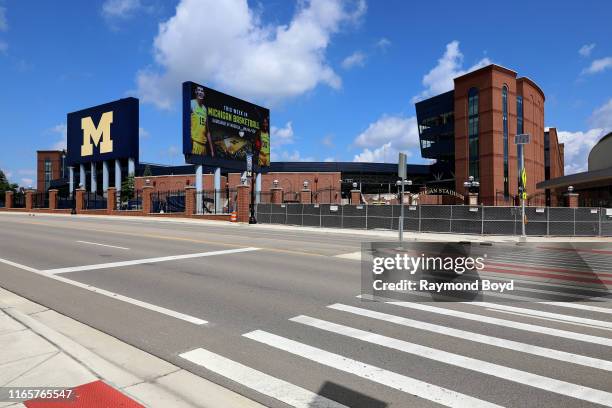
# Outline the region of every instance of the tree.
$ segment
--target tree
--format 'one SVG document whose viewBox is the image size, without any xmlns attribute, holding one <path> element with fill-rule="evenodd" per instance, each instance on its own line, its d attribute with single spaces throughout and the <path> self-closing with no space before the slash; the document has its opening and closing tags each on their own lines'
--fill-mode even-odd
<svg viewBox="0 0 612 408">
<path fill-rule="evenodd" d="M 121 201 L 123 202 L 128 200 L 132 198 L 134 194 L 134 186 L 135 182 L 134 177 L 133 175 L 128 175 L 128 177 L 122 182 L 121 189 Z"/>
<path fill-rule="evenodd" d="M 153 175 L 151 169 L 149 165 L 147 164 L 144 169 L 143 173 L 143 177 L 151 177 Z"/>
<path fill-rule="evenodd" d="M 6 191 L 11 191 L 15 192 L 18 187 L 18 185 L 14 183 L 10 183 L 5 174 L 1 169 L 0 171 L 0 203 L 4 203 L 5 199 L 5 195 Z"/>
</svg>

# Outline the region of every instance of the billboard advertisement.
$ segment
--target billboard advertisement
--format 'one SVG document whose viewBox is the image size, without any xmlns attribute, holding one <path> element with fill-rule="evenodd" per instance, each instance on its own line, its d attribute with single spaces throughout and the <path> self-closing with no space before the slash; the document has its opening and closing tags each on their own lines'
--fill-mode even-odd
<svg viewBox="0 0 612 408">
<path fill-rule="evenodd" d="M 138 163 L 139 149 L 139 103 L 138 99 L 130 97 L 67 114 L 67 164 L 71 166 L 78 164 L 108 160 L 134 158 Z"/>
<path fill-rule="evenodd" d="M 254 172 L 270 165 L 270 145 L 269 110 L 267 109 L 192 82 L 184 82 L 183 87 L 183 151 L 187 162 L 197 164 L 226 167 L 245 170 L 247 157 L 251 153 Z"/>
</svg>

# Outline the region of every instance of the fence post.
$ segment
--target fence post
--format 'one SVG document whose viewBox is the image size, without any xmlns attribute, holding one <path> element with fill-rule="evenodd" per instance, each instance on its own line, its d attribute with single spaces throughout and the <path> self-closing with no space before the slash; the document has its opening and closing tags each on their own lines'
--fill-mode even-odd
<svg viewBox="0 0 612 408">
<path fill-rule="evenodd" d="M 142 209 L 143 215 L 147 215 L 151 213 L 151 197 L 153 189 L 153 187 L 149 185 L 145 185 L 142 189 Z"/>
<path fill-rule="evenodd" d="M 185 187 L 185 215 L 188 216 L 194 215 L 196 212 L 196 194 L 197 194 L 195 186 L 189 185 Z M 214 192 L 215 196 L 216 196 L 216 191 Z"/>
<path fill-rule="evenodd" d="M 13 200 L 14 192 L 12 191 L 6 191 L 5 194 L 5 207 L 6 209 L 10 209 L 13 208 Z"/>
<path fill-rule="evenodd" d="M 484 205 L 481 204 L 481 235 L 484 235 L 484 213 L 485 209 Z"/>
<path fill-rule="evenodd" d="M 238 185 L 237 188 L 237 222 L 249 222 L 249 216 L 250 192 L 250 186 L 246 185 Z"/>
<path fill-rule="evenodd" d="M 25 208 L 27 211 L 31 211 L 33 206 L 33 198 L 34 190 L 28 189 L 25 193 Z"/>
<path fill-rule="evenodd" d="M 283 188 L 281 187 L 273 187 L 271 190 L 271 200 L 272 204 L 281 204 L 283 200 Z"/>
<path fill-rule="evenodd" d="M 107 190 L 107 198 L 106 196 L 107 204 L 107 214 L 112 215 L 113 213 L 116 209 L 116 188 L 114 187 L 108 187 Z"/>
<path fill-rule="evenodd" d="M 75 212 L 78 214 L 82 212 L 84 208 L 84 195 L 86 191 L 84 188 L 80 188 L 76 190 L 75 201 Z"/>
<path fill-rule="evenodd" d="M 49 191 L 48 189 L 49 197 L 49 210 L 53 210 L 57 209 L 57 198 L 58 190 L 56 189 L 50 189 Z"/>
<path fill-rule="evenodd" d="M 453 215 L 453 206 L 450 206 L 450 212 L 449 229 L 449 233 L 452 233 L 453 231 L 452 227 Z"/>
<path fill-rule="evenodd" d="M 421 220 L 422 216 L 421 213 L 421 209 L 422 205 L 420 203 L 418 206 L 418 231 L 420 234 L 421 230 Z"/>
</svg>

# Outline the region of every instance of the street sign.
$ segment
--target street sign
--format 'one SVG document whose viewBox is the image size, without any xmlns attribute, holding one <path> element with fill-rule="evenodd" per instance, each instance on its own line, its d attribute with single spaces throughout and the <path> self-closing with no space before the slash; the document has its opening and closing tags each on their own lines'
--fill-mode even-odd
<svg viewBox="0 0 612 408">
<path fill-rule="evenodd" d="M 398 167 L 398 177 L 402 180 L 406 179 L 406 167 L 407 155 L 403 153 L 399 152 Z"/>
<path fill-rule="evenodd" d="M 521 170 L 521 181 L 523 189 L 523 191 L 526 191 L 527 180 L 527 176 L 525 168 L 524 168 L 522 169 Z"/>
<path fill-rule="evenodd" d="M 246 159 L 246 167 L 247 177 L 251 177 L 252 176 L 253 162 L 253 155 L 251 154 L 247 154 Z"/>
<path fill-rule="evenodd" d="M 530 140 L 530 135 L 528 134 L 517 134 L 515 137 L 515 144 L 519 145 L 528 144 L 529 144 Z"/>
</svg>

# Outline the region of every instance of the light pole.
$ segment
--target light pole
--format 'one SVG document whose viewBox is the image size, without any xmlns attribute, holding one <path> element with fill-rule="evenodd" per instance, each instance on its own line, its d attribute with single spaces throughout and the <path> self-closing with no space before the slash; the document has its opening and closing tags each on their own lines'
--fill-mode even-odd
<svg viewBox="0 0 612 408">
<path fill-rule="evenodd" d="M 479 181 L 474 180 L 474 176 L 469 176 L 468 181 L 465 181 L 463 184 L 468 194 L 468 205 L 478 205 L 477 201 L 473 204 L 472 199 L 471 193 L 478 193 L 478 190 L 480 185 Z"/>
<path fill-rule="evenodd" d="M 400 243 L 403 242 L 404 216 L 404 185 L 411 186 L 413 181 L 409 180 L 398 180 L 396 183 L 397 186 L 401 186 L 400 205 L 400 216 L 398 224 L 399 235 L 399 239 Z"/>
</svg>

